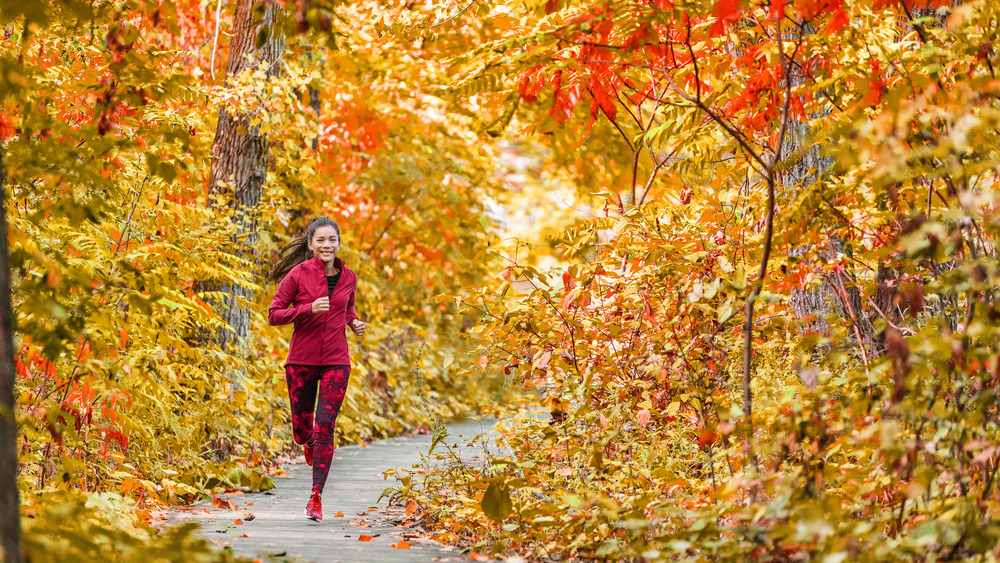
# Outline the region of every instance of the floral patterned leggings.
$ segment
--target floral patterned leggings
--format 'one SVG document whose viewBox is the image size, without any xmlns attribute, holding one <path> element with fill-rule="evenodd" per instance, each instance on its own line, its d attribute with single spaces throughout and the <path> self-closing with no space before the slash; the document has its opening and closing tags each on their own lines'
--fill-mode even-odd
<svg viewBox="0 0 1000 563">
<path fill-rule="evenodd" d="M 301 445 L 307 444 L 314 447 L 313 462 L 313 491 L 322 492 L 328 476 L 334 450 L 334 428 L 348 385 L 350 369 L 349 365 L 324 366 L 286 365 L 286 380 L 289 390 L 294 441 Z M 320 398 L 317 403 L 317 390 Z"/>
</svg>

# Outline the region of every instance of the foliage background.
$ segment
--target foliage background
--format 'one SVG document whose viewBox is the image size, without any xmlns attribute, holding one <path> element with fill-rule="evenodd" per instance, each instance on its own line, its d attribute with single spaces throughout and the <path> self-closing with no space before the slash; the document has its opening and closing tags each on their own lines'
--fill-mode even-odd
<svg viewBox="0 0 1000 563">
<path fill-rule="evenodd" d="M 318 212 L 338 220 L 345 235 L 344 259 L 360 273 L 359 307 L 373 328 L 354 348 L 355 377 L 340 422 L 343 440 L 366 440 L 469 411 L 514 383 L 550 415 L 529 411 L 498 426 L 502 451 L 476 467 L 440 450 L 440 463 L 399 470 L 399 496 L 440 538 L 499 555 L 594 559 L 995 560 L 997 525 L 998 383 L 996 217 L 998 90 L 994 38 L 999 8 L 987 1 L 790 0 L 487 1 L 462 4 L 298 2 L 284 6 L 276 25 L 288 42 L 276 79 L 257 68 L 226 85 L 220 71 L 233 16 L 202 1 L 2 4 L 0 126 L 18 323 L 21 480 L 26 516 L 45 523 L 59 494 L 97 530 L 139 529 L 94 542 L 105 546 L 158 541 L 139 526 L 150 503 L 181 501 L 225 487 L 267 488 L 274 458 L 287 444 L 280 366 L 289 335 L 263 322 L 270 289 L 260 281 L 277 248 Z M 214 126 L 220 106 L 248 113 L 270 140 L 266 193 L 258 213 L 264 235 L 249 258 L 237 251 L 232 210 L 207 196 Z M 251 337 L 237 347 L 221 348 L 218 286 L 254 288 Z M 545 208 L 557 193 L 571 193 L 577 220 L 526 214 L 528 229 L 510 212 L 499 244 L 489 208 Z M 181 529 L 165 540 L 171 545 L 194 541 Z M 30 524 L 25 546 L 43 546 Z"/>
</svg>

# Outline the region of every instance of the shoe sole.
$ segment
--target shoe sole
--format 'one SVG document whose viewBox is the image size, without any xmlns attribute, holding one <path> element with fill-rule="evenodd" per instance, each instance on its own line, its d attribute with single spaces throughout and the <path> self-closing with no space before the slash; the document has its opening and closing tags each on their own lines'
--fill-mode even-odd
<svg viewBox="0 0 1000 563">
<path fill-rule="evenodd" d="M 319 518 L 312 516 L 310 516 L 307 511 L 306 513 L 304 510 L 304 513 L 308 519 L 315 521 L 319 521 L 323 518 Z"/>
</svg>

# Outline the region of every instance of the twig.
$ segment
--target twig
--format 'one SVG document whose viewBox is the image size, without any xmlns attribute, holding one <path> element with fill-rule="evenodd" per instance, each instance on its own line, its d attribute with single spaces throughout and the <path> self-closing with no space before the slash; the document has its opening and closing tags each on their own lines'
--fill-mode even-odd
<svg viewBox="0 0 1000 563">
<path fill-rule="evenodd" d="M 141 185 L 127 219 L 123 227 L 116 245 L 114 253 L 118 253 L 121 249 L 123 239 L 124 237 L 126 246 L 130 240 L 130 235 L 126 237 L 128 231 L 138 203 L 140 199 L 149 176 L 146 176 Z"/>
<path fill-rule="evenodd" d="M 463 14 L 473 5 L 479 1 L 477 0 L 473 0 L 458 12 L 454 14 L 448 18 L 440 22 L 432 24 L 420 26 L 409 26 L 416 29 L 430 29 L 436 27 L 442 26 Z"/>
<path fill-rule="evenodd" d="M 847 306 L 848 310 L 853 322 L 853 327 L 854 331 L 866 370 L 866 374 L 868 373 L 869 361 L 864 343 L 858 325 L 858 319 L 855 313 L 845 286 L 839 271 L 835 271 L 843 296 L 844 301 Z"/>
<path fill-rule="evenodd" d="M 216 14 L 216 23 L 213 38 L 213 45 L 212 54 L 210 62 L 210 68 L 211 78 L 215 81 L 215 75 L 214 71 L 215 67 L 215 58 L 217 46 L 217 41 L 220 27 L 221 15 L 222 0 L 218 0 Z"/>
</svg>

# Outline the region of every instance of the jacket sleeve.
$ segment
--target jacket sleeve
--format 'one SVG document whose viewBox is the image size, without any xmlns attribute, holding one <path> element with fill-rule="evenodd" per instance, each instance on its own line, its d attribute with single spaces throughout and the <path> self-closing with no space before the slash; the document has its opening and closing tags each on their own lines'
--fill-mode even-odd
<svg viewBox="0 0 1000 563">
<path fill-rule="evenodd" d="M 288 275 L 280 282 L 272 300 L 269 311 L 268 321 L 271 326 L 287 325 L 292 323 L 302 316 L 312 314 L 312 303 L 306 303 L 292 308 L 288 308 L 293 301 L 298 289 L 297 284 L 297 277 L 294 273 Z"/>
<path fill-rule="evenodd" d="M 356 290 L 357 286 L 355 281 L 355 288 L 351 292 L 347 305 L 346 316 L 346 322 L 349 327 L 354 321 L 359 319 L 355 307 L 354 303 Z"/>
</svg>

